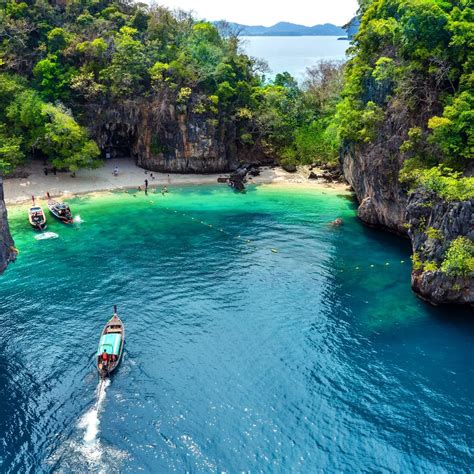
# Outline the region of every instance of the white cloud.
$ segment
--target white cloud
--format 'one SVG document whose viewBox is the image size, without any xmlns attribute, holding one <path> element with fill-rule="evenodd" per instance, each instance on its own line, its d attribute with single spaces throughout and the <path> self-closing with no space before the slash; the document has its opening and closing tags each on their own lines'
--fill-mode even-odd
<svg viewBox="0 0 474 474">
<path fill-rule="evenodd" d="M 211 21 L 224 19 L 230 21 L 250 25 L 262 25 L 269 26 L 281 21 L 286 21 L 310 26 L 323 23 L 333 23 L 337 25 L 342 25 L 348 22 L 354 15 L 358 7 L 357 0 L 238 0 L 234 1 L 224 0 L 158 0 L 159 4 L 173 8 L 180 8 L 187 11 L 193 10 L 197 17 L 206 19 Z"/>
</svg>

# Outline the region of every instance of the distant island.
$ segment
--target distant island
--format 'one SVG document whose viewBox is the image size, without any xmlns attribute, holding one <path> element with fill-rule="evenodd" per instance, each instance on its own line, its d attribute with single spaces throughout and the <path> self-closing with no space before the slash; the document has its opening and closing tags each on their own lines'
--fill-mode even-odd
<svg viewBox="0 0 474 474">
<path fill-rule="evenodd" d="M 321 25 L 309 26 L 300 25 L 287 22 L 280 22 L 270 27 L 260 26 L 251 26 L 230 22 L 216 22 L 217 26 L 225 24 L 232 29 L 239 31 L 242 36 L 342 36 L 347 37 L 347 31 L 342 27 L 329 23 L 323 24 Z"/>
</svg>

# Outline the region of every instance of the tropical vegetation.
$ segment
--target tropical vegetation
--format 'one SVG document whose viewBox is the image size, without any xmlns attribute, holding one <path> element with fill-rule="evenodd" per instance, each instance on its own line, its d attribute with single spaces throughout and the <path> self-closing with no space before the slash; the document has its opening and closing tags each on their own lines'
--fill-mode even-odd
<svg viewBox="0 0 474 474">
<path fill-rule="evenodd" d="M 173 12 L 159 6 L 120 0 L 6 0 L 0 4 L 0 97 L 1 103 L 0 126 L 0 171 L 7 174 L 27 156 L 37 156 L 48 160 L 59 168 L 96 167 L 100 153 L 90 136 L 84 116 L 88 106 L 103 106 L 144 101 L 155 101 L 163 111 L 170 105 L 188 109 L 203 116 L 209 123 L 226 122 L 235 125 L 238 142 L 251 150 L 255 148 L 282 160 L 307 162 L 336 159 L 338 145 L 335 128 L 328 123 L 341 84 L 340 67 L 328 63 L 312 70 L 303 91 L 289 74 L 281 74 L 271 81 L 265 78 L 265 64 L 242 53 L 237 35 L 223 25 L 219 28 L 210 23 L 199 21 L 185 12 Z M 155 139 L 152 144 L 156 152 L 161 147 Z"/>
</svg>

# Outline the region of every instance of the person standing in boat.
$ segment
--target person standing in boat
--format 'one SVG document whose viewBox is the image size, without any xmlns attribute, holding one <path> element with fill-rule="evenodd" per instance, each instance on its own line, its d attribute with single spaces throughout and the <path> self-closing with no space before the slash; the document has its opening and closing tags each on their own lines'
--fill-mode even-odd
<svg viewBox="0 0 474 474">
<path fill-rule="evenodd" d="M 104 369 L 106 369 L 108 364 L 108 355 L 106 350 L 105 348 L 101 356 L 102 361 L 102 365 Z"/>
</svg>

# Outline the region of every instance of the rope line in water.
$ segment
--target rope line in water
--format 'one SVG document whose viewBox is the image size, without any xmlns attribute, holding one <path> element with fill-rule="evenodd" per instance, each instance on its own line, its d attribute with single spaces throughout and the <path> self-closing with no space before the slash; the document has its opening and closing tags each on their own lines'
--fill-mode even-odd
<svg viewBox="0 0 474 474">
<path fill-rule="evenodd" d="M 172 209 L 168 207 L 164 206 L 163 208 L 168 211 L 180 215 L 211 229 L 224 234 L 232 238 L 243 242 L 248 244 L 255 249 L 260 249 L 257 245 L 253 244 L 250 239 L 243 238 L 239 235 L 236 236 L 227 231 L 222 228 L 216 227 L 215 226 L 188 214 Z M 368 267 L 360 265 L 357 266 L 339 270 L 341 273 L 345 271 L 354 270 L 358 271 L 368 268 L 372 269 L 377 267 L 379 269 L 385 267 L 389 267 L 392 265 L 390 262 L 386 262 L 383 264 L 369 264 Z M 277 253 L 280 251 L 275 248 L 270 248 L 271 253 Z M 405 264 L 406 260 L 399 260 L 401 265 Z M 149 204 L 155 204 L 152 200 Z"/>
<path fill-rule="evenodd" d="M 163 208 L 168 211 L 173 213 L 178 214 L 186 218 L 190 218 L 191 220 L 217 232 L 222 233 L 228 236 L 233 239 L 241 241 L 247 244 L 256 250 L 260 248 L 256 245 L 249 239 L 243 238 L 240 235 L 236 236 L 225 230 L 223 228 L 217 227 L 195 217 L 182 212 L 178 212 L 178 211 L 165 206 Z M 275 248 L 270 248 L 270 253 L 277 253 L 280 251 Z M 150 204 L 154 204 L 154 202 L 149 200 Z M 268 250 L 265 247 L 264 250 Z"/>
</svg>

